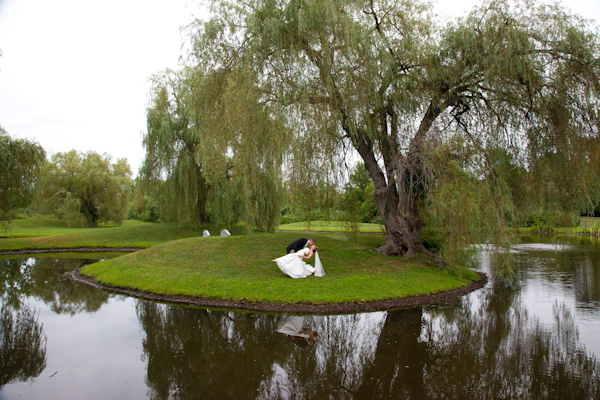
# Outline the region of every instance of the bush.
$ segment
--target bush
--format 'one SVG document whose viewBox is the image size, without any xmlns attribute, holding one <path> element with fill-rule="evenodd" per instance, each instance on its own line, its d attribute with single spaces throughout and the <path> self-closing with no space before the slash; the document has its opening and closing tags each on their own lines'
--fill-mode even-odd
<svg viewBox="0 0 600 400">
<path fill-rule="evenodd" d="M 527 217 L 526 224 L 527 227 L 554 227 L 555 223 L 553 214 L 543 209 L 538 209 L 533 212 Z"/>
<path fill-rule="evenodd" d="M 154 199 L 148 196 L 144 196 L 145 205 L 145 209 L 142 215 L 142 220 L 146 222 L 158 222 L 160 218 L 160 207 L 158 202 Z"/>
<path fill-rule="evenodd" d="M 442 248 L 443 244 L 438 235 L 431 233 L 428 234 L 424 232 L 422 238 L 422 243 L 425 248 L 429 251 L 435 253 L 439 253 L 441 248 Z"/>
<path fill-rule="evenodd" d="M 579 225 L 579 217 L 578 213 L 554 210 L 537 209 L 528 216 L 526 222 L 526 227 L 531 227 L 546 228 L 550 229 L 558 227 L 571 227 Z"/>
<path fill-rule="evenodd" d="M 160 206 L 157 200 L 149 196 L 145 195 L 138 197 L 134 197 L 128 212 L 128 218 L 133 219 L 140 220 L 146 222 L 159 222 L 161 218 L 160 217 Z"/>
<path fill-rule="evenodd" d="M 286 224 L 298 222 L 302 220 L 299 215 L 289 214 L 284 214 L 286 215 L 282 215 L 280 219 L 280 224 Z"/>
</svg>

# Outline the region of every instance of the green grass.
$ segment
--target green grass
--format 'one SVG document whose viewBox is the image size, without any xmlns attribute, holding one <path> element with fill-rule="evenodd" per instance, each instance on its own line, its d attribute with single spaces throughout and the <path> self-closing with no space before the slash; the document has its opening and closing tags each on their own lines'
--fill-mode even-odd
<svg viewBox="0 0 600 400">
<path fill-rule="evenodd" d="M 290 304 L 303 303 L 334 303 L 390 299 L 432 293 L 460 287 L 478 279 L 475 273 L 465 268 L 443 270 L 426 264 L 423 259 L 416 258 L 408 262 L 396 257 L 384 257 L 367 248 L 324 235 L 314 235 L 326 273 L 324 278 L 311 277 L 295 280 L 282 273 L 270 260 L 284 254 L 286 245 L 299 235 L 291 233 L 279 233 L 224 237 L 191 238 L 174 241 L 84 267 L 82 273 L 108 285 L 129 288 L 165 295 L 180 295 L 194 297 L 284 303 Z"/>
<path fill-rule="evenodd" d="M 284 254 L 286 245 L 299 237 L 310 235 L 289 232 L 244 234 L 244 228 L 229 228 L 234 236 L 218 237 L 219 228 L 210 224 L 194 229 L 176 224 L 159 224 L 128 220 L 120 226 L 106 226 L 84 229 L 67 228 L 64 222 L 49 218 L 33 218 L 25 220 L 15 220 L 12 227 L 13 237 L 0 238 L 0 250 L 75 248 L 145 248 L 141 251 L 126 254 L 85 267 L 82 272 L 108 285 L 131 288 L 163 295 L 183 296 L 264 302 L 289 303 L 336 303 L 390 299 L 438 292 L 464 286 L 479 277 L 467 268 L 441 269 L 427 265 L 427 259 L 417 258 L 407 261 L 397 257 L 384 257 L 372 250 L 384 242 L 385 235 L 359 235 L 359 244 L 352 244 L 340 233 L 310 233 L 316 240 L 326 273 L 324 278 L 311 277 L 295 280 L 285 275 L 270 260 Z M 202 229 L 207 229 L 214 235 L 208 238 L 201 238 Z M 334 232 L 339 230 L 332 224 L 321 224 L 321 228 L 326 225 Z"/>
<path fill-rule="evenodd" d="M 0 230 L 0 237 L 24 237 L 47 236 L 59 235 L 63 234 L 89 231 L 97 228 L 69 228 L 64 220 L 60 220 L 49 216 L 37 216 L 35 217 L 12 220 L 9 231 Z"/>
<path fill-rule="evenodd" d="M 345 232 L 345 226 L 344 222 L 336 221 L 309 221 L 307 222 L 302 222 L 283 224 L 279 226 L 279 231 L 295 231 L 318 232 Z M 384 229 L 382 225 L 378 224 L 364 223 L 358 223 L 359 232 L 364 233 L 383 233 Z"/>
<path fill-rule="evenodd" d="M 134 220 L 125 220 L 121 226 L 101 226 L 93 228 L 68 228 L 64 221 L 48 218 L 40 217 L 13 221 L 12 232 L 12 237 L 5 237 L 0 239 L 0 250 L 37 249 L 78 248 L 92 247 L 103 248 L 147 248 L 162 243 L 183 238 L 202 236 L 202 230 L 207 229 L 214 235 L 218 235 L 221 229 L 212 224 L 207 224 L 197 229 L 194 229 L 177 224 L 157 223 L 150 223 Z M 244 229 L 235 227 L 228 229 L 234 234 L 241 234 Z"/>
<path fill-rule="evenodd" d="M 523 234 L 537 234 L 541 233 L 546 234 L 571 234 L 584 235 L 588 234 L 598 236 L 600 228 L 600 218 L 596 217 L 580 217 L 580 225 L 569 227 L 558 227 L 536 226 L 515 228 L 515 232 Z"/>
</svg>

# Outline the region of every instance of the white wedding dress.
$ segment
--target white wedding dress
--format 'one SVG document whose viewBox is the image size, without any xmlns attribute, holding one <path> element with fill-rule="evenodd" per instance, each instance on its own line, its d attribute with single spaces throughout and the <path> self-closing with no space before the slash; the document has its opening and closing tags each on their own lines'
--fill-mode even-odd
<svg viewBox="0 0 600 400">
<path fill-rule="evenodd" d="M 309 248 L 305 248 L 295 253 L 290 253 L 276 259 L 275 260 L 278 266 L 282 272 L 288 275 L 293 278 L 303 278 L 308 276 L 315 272 L 315 268 L 312 266 L 304 262 L 302 256 L 305 256 L 309 254 Z"/>
</svg>

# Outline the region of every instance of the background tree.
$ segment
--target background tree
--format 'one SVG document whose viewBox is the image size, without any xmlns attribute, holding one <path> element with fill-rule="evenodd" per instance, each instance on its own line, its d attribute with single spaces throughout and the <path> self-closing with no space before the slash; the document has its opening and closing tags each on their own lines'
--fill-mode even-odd
<svg viewBox="0 0 600 400">
<path fill-rule="evenodd" d="M 356 208 L 357 216 L 359 222 L 368 223 L 379 223 L 381 220 L 378 211 L 375 197 L 374 186 L 363 163 L 359 162 L 355 167 L 353 173 L 349 176 L 349 181 L 345 186 L 345 191 L 344 196 L 346 207 L 349 209 Z M 351 203 L 355 203 L 353 206 Z"/>
<path fill-rule="evenodd" d="M 66 153 L 56 153 L 48 163 L 42 168 L 39 192 L 39 201 L 45 210 L 67 220 L 68 226 L 91 227 L 96 226 L 100 222 L 111 222 L 120 224 L 127 214 L 131 181 L 130 177 L 131 173 L 129 165 L 125 159 L 118 159 L 115 163 L 111 163 L 111 158 L 108 154 L 100 155 L 94 152 L 82 153 L 73 150 Z"/>
<path fill-rule="evenodd" d="M 486 1 L 465 17 L 441 27 L 435 20 L 428 5 L 416 1 L 296 0 L 280 3 L 269 0 L 213 1 L 214 17 L 199 28 L 192 45 L 193 58 L 214 69 L 244 64 L 251 71 L 268 101 L 277 104 L 298 137 L 338 154 L 351 147 L 359 154 L 374 184 L 377 207 L 387 232 L 387 243 L 378 250 L 385 254 L 403 254 L 407 258 L 424 249 L 421 240 L 424 213 L 433 207 L 461 207 L 455 218 L 427 220 L 444 225 L 456 248 L 464 247 L 465 240 L 484 239 L 507 245 L 507 214 L 512 199 L 504 177 L 493 173 L 488 153 L 501 147 L 532 173 L 538 173 L 534 166 L 545 157 L 558 157 L 566 171 L 549 177 L 553 182 L 562 181 L 570 196 L 580 204 L 594 205 L 599 197 L 595 182 L 599 181 L 597 160 L 600 39 L 589 23 L 555 6 L 539 5 L 532 1 Z M 443 151 L 454 148 L 458 138 L 464 150 L 458 159 Z M 460 201 L 463 191 L 461 182 L 469 182 L 468 201 Z M 577 174 L 575 159 L 586 165 L 586 175 Z M 470 226 L 467 236 L 451 225 Z M 434 195 L 451 192 L 453 201 Z"/>
<path fill-rule="evenodd" d="M 281 185 L 281 170 L 283 150 L 287 148 L 287 129 L 272 109 L 264 102 L 251 75 L 247 70 L 226 68 L 206 71 L 201 63 L 192 68 L 186 68 L 176 73 L 169 70 L 155 78 L 150 106 L 147 115 L 147 132 L 144 138 L 146 155 L 142 171 L 145 181 L 158 197 L 166 200 L 175 220 L 202 223 L 210 219 L 222 225 L 240 221 L 250 226 L 266 230 L 274 230 L 278 222 L 282 192 Z"/>
<path fill-rule="evenodd" d="M 23 139 L 12 139 L 0 125 L 0 221 L 9 221 L 12 217 L 12 212 L 17 208 L 26 206 L 31 200 L 34 186 L 36 182 L 40 166 L 45 159 L 45 152 L 41 146 L 33 142 Z"/>
<path fill-rule="evenodd" d="M 147 222 L 157 222 L 161 220 L 159 203 L 155 198 L 148 194 L 142 180 L 138 177 L 134 181 L 132 188 L 128 218 L 141 220 Z"/>
</svg>

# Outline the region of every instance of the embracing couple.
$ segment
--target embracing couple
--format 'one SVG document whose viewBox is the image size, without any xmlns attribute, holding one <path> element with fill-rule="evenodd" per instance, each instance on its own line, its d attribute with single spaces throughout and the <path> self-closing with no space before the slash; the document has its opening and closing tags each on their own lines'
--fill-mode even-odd
<svg viewBox="0 0 600 400">
<path fill-rule="evenodd" d="M 309 239 L 301 238 L 288 245 L 286 249 L 287 253 L 286 255 L 273 260 L 271 262 L 276 262 L 281 271 L 293 278 L 304 278 L 314 273 L 318 278 L 324 275 L 324 271 L 318 254 L 314 239 Z M 309 259 L 315 254 L 315 265 L 314 267 L 308 264 L 304 261 Z"/>
</svg>

